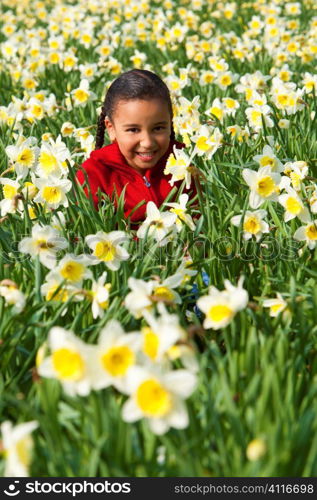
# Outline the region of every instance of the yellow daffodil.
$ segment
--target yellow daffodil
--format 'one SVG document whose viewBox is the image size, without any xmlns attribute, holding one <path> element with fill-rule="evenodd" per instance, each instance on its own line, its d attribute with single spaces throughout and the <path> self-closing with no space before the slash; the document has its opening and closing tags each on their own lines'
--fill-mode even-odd
<svg viewBox="0 0 317 500">
<path fill-rule="evenodd" d="M 234 317 L 237 312 L 245 308 L 248 302 L 248 293 L 242 286 L 243 282 L 243 278 L 240 278 L 237 287 L 233 286 L 228 280 L 225 280 L 225 290 L 220 291 L 213 286 L 210 287 L 208 295 L 203 296 L 198 299 L 197 305 L 205 314 L 205 319 L 203 324 L 204 328 L 211 328 L 217 330 L 228 325 Z"/>
<path fill-rule="evenodd" d="M 236 226 L 239 226 L 241 223 L 241 219 L 243 218 L 243 222 L 242 226 L 243 230 L 243 238 L 247 240 L 254 236 L 257 242 L 261 239 L 263 233 L 269 233 L 269 225 L 262 219 L 267 216 L 267 211 L 261 209 L 254 211 L 246 211 L 244 215 L 243 214 L 235 216 L 231 218 L 231 223 Z"/>
<path fill-rule="evenodd" d="M 49 331 L 48 338 L 48 344 L 51 354 L 43 359 L 38 366 L 38 372 L 40 376 L 44 377 L 57 379 L 63 386 L 65 392 L 72 396 L 78 395 L 85 396 L 90 392 L 92 384 L 92 377 L 96 347 L 85 343 L 71 332 L 59 327 L 54 327 Z"/>
<path fill-rule="evenodd" d="M 249 169 L 244 169 L 242 172 L 242 176 L 249 186 L 251 190 L 250 194 L 249 201 L 251 208 L 256 209 L 265 201 L 269 200 L 272 201 L 277 201 L 279 193 L 279 185 L 281 178 L 280 174 L 276 173 L 272 173 L 270 166 L 261 167 L 257 172 Z"/>
<path fill-rule="evenodd" d="M 92 256 L 102 262 L 110 269 L 114 271 L 119 269 L 121 261 L 129 259 L 129 254 L 125 248 L 121 246 L 123 243 L 127 242 L 128 238 L 127 234 L 122 231 L 113 231 L 106 233 L 102 231 L 98 231 L 96 234 L 88 235 L 86 236 L 85 240 L 89 247 L 93 251 Z"/>
<path fill-rule="evenodd" d="M 140 367 L 133 367 L 130 372 L 126 387 L 126 392 L 131 396 L 123 406 L 122 415 L 123 420 L 127 422 L 133 422 L 142 418 L 146 418 L 153 433 L 158 434 L 163 434 L 168 431 L 170 427 L 181 429 L 186 428 L 189 422 L 188 416 L 184 400 L 192 394 L 196 387 L 197 379 L 193 373 L 183 369 L 166 372 L 157 372 L 153 369 L 148 369 Z"/>
<path fill-rule="evenodd" d="M 32 421 L 18 424 L 14 426 L 11 421 L 4 421 L 1 425 L 2 445 L 5 457 L 5 466 L 4 477 L 28 477 L 32 458 L 33 442 L 31 434 L 38 426 L 37 421 Z"/>
</svg>

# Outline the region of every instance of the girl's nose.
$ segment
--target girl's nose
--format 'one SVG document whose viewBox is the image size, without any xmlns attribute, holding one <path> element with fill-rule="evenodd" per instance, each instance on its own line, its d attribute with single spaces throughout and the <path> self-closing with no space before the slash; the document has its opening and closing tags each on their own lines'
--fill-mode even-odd
<svg viewBox="0 0 317 500">
<path fill-rule="evenodd" d="M 153 145 L 153 139 L 150 133 L 144 132 L 140 140 L 140 145 L 144 148 L 150 149 Z"/>
</svg>

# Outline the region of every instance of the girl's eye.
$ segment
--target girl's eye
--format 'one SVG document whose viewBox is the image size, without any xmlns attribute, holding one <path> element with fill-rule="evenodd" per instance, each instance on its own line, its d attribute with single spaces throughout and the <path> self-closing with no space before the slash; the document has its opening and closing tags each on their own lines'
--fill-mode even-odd
<svg viewBox="0 0 317 500">
<path fill-rule="evenodd" d="M 126 130 L 127 132 L 136 133 L 140 130 L 134 127 L 131 128 L 130 128 Z M 164 126 L 158 126 L 154 128 L 154 131 L 161 131 L 166 129 L 166 127 Z"/>
</svg>

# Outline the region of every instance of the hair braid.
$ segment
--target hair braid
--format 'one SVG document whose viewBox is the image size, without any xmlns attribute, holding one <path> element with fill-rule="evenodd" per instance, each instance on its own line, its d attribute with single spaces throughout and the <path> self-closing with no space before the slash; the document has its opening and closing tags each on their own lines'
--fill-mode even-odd
<svg viewBox="0 0 317 500">
<path fill-rule="evenodd" d="M 176 138 L 175 131 L 173 125 L 173 121 L 171 124 L 171 131 L 170 138 L 172 141 L 176 140 Z"/>
<path fill-rule="evenodd" d="M 105 128 L 105 121 L 106 113 L 104 107 L 103 107 L 97 122 L 97 128 L 95 145 L 95 149 L 99 149 L 103 146 L 104 142 Z"/>
</svg>

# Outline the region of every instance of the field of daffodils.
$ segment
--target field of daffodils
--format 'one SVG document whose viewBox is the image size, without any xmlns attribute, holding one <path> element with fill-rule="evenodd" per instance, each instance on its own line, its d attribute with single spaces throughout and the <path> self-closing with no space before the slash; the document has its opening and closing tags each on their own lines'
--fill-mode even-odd
<svg viewBox="0 0 317 500">
<path fill-rule="evenodd" d="M 0 474 L 6 476 L 224 476 L 317 476 L 317 108 L 317 6 L 315 1 L 255 0 L 238 1 L 198 0 L 2 0 L 0 10 L 0 439 Z M 107 198 L 98 212 L 75 180 L 76 171 L 95 148 L 96 124 L 107 87 L 121 72 L 134 68 L 148 69 L 159 74 L 171 90 L 176 138 L 187 146 L 169 157 L 164 173 L 171 174 L 171 182 L 184 181 L 176 199 L 172 200 L 176 187 L 161 208 L 148 202 L 146 219 L 136 230 L 123 215 L 123 199 L 119 199 L 117 211 Z M 194 180 L 198 194 L 193 201 L 182 191 Z"/>
</svg>

